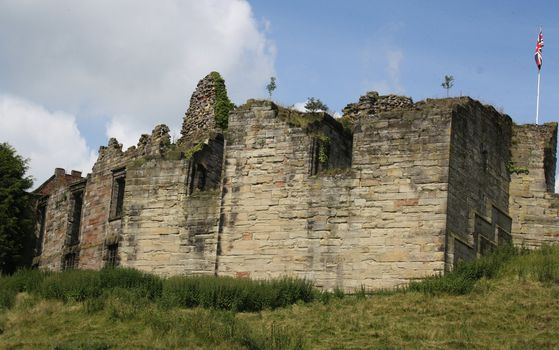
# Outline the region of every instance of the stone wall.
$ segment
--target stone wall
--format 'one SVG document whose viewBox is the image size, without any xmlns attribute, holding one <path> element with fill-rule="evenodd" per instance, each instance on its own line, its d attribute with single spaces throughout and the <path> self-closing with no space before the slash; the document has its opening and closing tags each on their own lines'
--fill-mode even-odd
<svg viewBox="0 0 559 350">
<path fill-rule="evenodd" d="M 47 213 L 37 226 L 37 237 L 42 237 L 43 246 L 34 264 L 54 270 L 72 266 L 95 269 L 114 264 L 162 274 L 212 274 L 256 278 L 291 276 L 311 279 L 319 287 L 327 289 L 389 288 L 451 269 L 458 261 L 478 256 L 513 238 L 515 243 L 530 246 L 559 240 L 559 197 L 553 193 L 556 161 L 557 124 L 514 126 L 509 117 L 468 98 L 428 100 L 413 104 L 409 98 L 371 92 L 344 109 L 344 121 L 350 121 L 351 131 L 326 113 L 304 113 L 279 107 L 269 101 L 250 101 L 230 113 L 227 132 L 216 128 L 214 114 L 216 93 L 211 74 L 199 83 L 184 121 L 181 141 L 171 145 L 168 127 L 157 125 L 150 135 L 142 135 L 137 146 L 124 150 L 115 138 L 99 150 L 99 157 L 86 180 L 77 171 L 68 176 L 62 169 L 35 191 L 39 199 L 38 214 Z M 221 87 L 219 91 L 227 108 L 231 107 Z M 76 211 L 83 197 L 82 215 Z"/>
<path fill-rule="evenodd" d="M 370 288 L 389 287 L 442 271 L 444 267 L 444 250 L 446 195 L 450 132 L 450 113 L 430 108 L 378 114 L 375 118 L 363 118 L 354 136 L 351 168 L 312 174 L 313 134 L 281 117 L 286 113 L 265 102 L 251 102 L 230 116 L 226 153 L 223 209 L 224 224 L 217 270 L 218 274 L 259 278 L 267 278 L 288 275 L 310 278 L 320 287 L 354 289 L 364 286 Z M 332 127 L 331 132 L 344 139 L 339 130 Z"/>
<path fill-rule="evenodd" d="M 511 151 L 512 155 L 510 193 L 510 214 L 513 220 L 513 239 L 516 244 L 535 248 L 543 243 L 554 243 L 559 241 L 559 218 L 558 214 L 559 202 L 559 195 L 554 193 L 556 161 L 557 133 L 557 123 L 549 123 L 542 125 L 514 125 Z"/>
<path fill-rule="evenodd" d="M 71 174 L 66 174 L 64 169 L 57 168 L 54 175 L 41 186 L 33 192 L 37 195 L 37 207 L 39 219 L 37 220 L 36 231 L 35 235 L 37 240 L 36 251 L 37 258 L 35 258 L 33 264 L 54 270 L 58 270 L 62 267 L 63 259 L 63 252 L 65 248 L 68 234 L 69 222 L 72 206 L 72 201 L 70 186 L 84 180 L 81 176 L 81 172 L 76 171 L 72 171 Z M 44 217 L 40 212 L 44 210 Z"/>
<path fill-rule="evenodd" d="M 512 120 L 508 116 L 501 114 L 491 107 L 485 106 L 469 98 L 460 98 L 440 101 L 444 103 L 452 101 L 456 105 L 453 107 L 448 189 L 447 226 L 448 237 L 447 266 L 448 270 L 459 260 L 470 259 L 497 245 L 500 239 L 510 241 L 511 220 L 508 214 L 509 183 L 510 179 L 508 168 L 510 158 L 511 132 Z"/>
<path fill-rule="evenodd" d="M 360 268 L 359 275 L 351 276 L 358 281 L 366 281 L 365 285 L 373 288 L 394 286 L 406 283 L 410 280 L 442 272 L 444 268 L 445 237 L 450 145 L 451 108 L 447 105 L 439 105 L 433 101 L 402 109 L 387 112 L 361 119 L 357 126 L 354 138 L 353 168 L 356 172 L 356 186 L 352 190 L 350 234 L 359 237 L 355 245 L 353 269 Z"/>
<path fill-rule="evenodd" d="M 201 141 L 209 136 L 209 132 L 215 129 L 216 125 L 214 111 L 216 100 L 216 83 L 210 72 L 206 77 L 199 81 L 195 90 L 191 97 L 189 106 L 184 118 L 181 133 L 182 134 L 181 143 L 185 143 L 191 146 Z"/>
<path fill-rule="evenodd" d="M 372 116 L 382 112 L 385 112 L 398 109 L 409 109 L 414 104 L 411 98 L 403 96 L 391 95 L 379 95 L 379 93 L 375 91 L 371 91 L 360 97 L 358 103 L 350 103 L 342 111 L 344 117 L 353 121 L 358 120 L 363 117 Z"/>
<path fill-rule="evenodd" d="M 184 152 L 174 153 L 170 151 L 164 152 L 161 157 L 139 158 L 127 165 L 123 236 L 120 265 L 165 275 L 178 274 L 214 273 L 220 198 L 219 194 L 223 148 L 223 138 L 219 136 L 202 145 L 198 152 L 190 155 L 189 159 L 184 159 Z M 204 186 L 189 186 L 196 177 L 193 168 L 200 172 L 201 165 L 206 169 Z"/>
<path fill-rule="evenodd" d="M 111 138 L 106 147 L 102 146 L 99 150 L 99 156 L 88 179 L 85 191 L 84 206 L 84 218 L 82 222 L 82 233 L 80 239 L 80 252 L 79 267 L 89 269 L 99 269 L 103 267 L 107 258 L 106 247 L 111 244 L 118 244 L 121 233 L 121 216 L 110 218 L 111 203 L 113 203 L 113 187 L 115 171 L 125 171 L 127 161 L 133 157 L 132 151 L 122 152 L 122 145 L 115 139 Z"/>
</svg>

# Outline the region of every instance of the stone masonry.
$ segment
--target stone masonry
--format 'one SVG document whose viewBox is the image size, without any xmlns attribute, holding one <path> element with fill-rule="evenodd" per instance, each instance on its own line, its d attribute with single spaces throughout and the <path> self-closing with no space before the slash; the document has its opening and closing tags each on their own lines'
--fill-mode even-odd
<svg viewBox="0 0 559 350">
<path fill-rule="evenodd" d="M 482 255 L 507 242 L 532 247 L 559 240 L 559 196 L 553 194 L 557 124 L 516 126 L 506 115 L 467 97 L 420 101 L 416 103 L 405 97 L 370 92 L 344 109 L 344 118 L 351 121 L 351 131 L 326 113 L 304 113 L 280 107 L 269 101 L 250 100 L 229 114 L 227 131 L 217 128 L 214 115 L 215 89 L 210 75 L 200 81 L 185 116 L 181 140 L 172 145 L 167 127 L 159 124 L 150 135 L 143 135 L 137 145 L 125 151 L 115 138 L 101 148 L 91 174 L 84 178 L 77 171 L 68 176 L 61 168 L 37 190 L 37 245 L 34 265 L 50 269 L 84 268 L 97 269 L 107 266 L 126 266 L 163 275 L 204 274 L 264 279 L 285 276 L 307 278 L 323 289 L 389 288 L 452 269 L 457 262 Z"/>
</svg>

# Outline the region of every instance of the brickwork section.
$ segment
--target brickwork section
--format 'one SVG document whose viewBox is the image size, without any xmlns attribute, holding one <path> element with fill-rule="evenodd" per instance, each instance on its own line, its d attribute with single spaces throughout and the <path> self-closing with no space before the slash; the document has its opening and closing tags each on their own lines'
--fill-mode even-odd
<svg viewBox="0 0 559 350">
<path fill-rule="evenodd" d="M 182 137 L 180 142 L 191 146 L 196 143 L 208 137 L 210 132 L 215 129 L 216 125 L 214 113 L 214 109 L 216 101 L 216 88 L 215 83 L 211 73 L 198 82 L 195 92 L 191 96 L 189 107 L 185 115 L 181 131 Z"/>
<path fill-rule="evenodd" d="M 510 214 L 513 220 L 513 239 L 516 244 L 535 248 L 543 243 L 552 243 L 559 242 L 559 218 L 558 214 L 559 202 L 559 195 L 554 193 L 557 137 L 557 123 L 548 123 L 543 125 L 514 125 L 513 130 L 513 138 L 511 150 L 512 155 L 510 193 Z"/>
</svg>

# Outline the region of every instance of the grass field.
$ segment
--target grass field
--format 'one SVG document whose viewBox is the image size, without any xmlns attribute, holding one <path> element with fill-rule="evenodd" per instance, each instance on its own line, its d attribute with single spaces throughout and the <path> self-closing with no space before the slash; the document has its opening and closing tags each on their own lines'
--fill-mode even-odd
<svg viewBox="0 0 559 350">
<path fill-rule="evenodd" d="M 227 279 L 189 279 L 185 277 L 168 280 L 130 270 L 97 272 L 79 271 L 60 273 L 22 272 L 14 276 L 0 278 L 0 349 L 168 349 L 173 348 L 206 349 L 452 349 L 559 349 L 559 247 L 548 247 L 534 252 L 506 249 L 474 262 L 464 264 L 444 277 L 434 277 L 400 290 L 344 295 L 340 293 L 322 293 L 313 289 L 304 281 L 291 280 L 273 281 L 269 283 Z"/>
</svg>

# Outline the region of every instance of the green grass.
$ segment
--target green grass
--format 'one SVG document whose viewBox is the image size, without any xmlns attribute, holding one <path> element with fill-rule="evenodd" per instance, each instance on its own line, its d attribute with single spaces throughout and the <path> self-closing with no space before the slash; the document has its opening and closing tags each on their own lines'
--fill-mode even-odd
<svg viewBox="0 0 559 350">
<path fill-rule="evenodd" d="M 322 293 L 313 289 L 307 281 L 283 280 L 260 282 L 241 279 L 202 277 L 177 277 L 165 280 L 133 270 L 107 270 L 96 273 L 73 271 L 61 273 L 45 273 L 37 271 L 25 271 L 9 277 L 0 277 L 0 349 L 164 349 L 183 348 L 206 349 L 385 349 L 419 348 L 436 349 L 559 349 L 559 262 L 559 247 L 545 247 L 533 252 L 516 249 L 504 249 L 476 261 L 461 264 L 450 275 L 432 277 L 396 291 L 371 292 L 362 289 L 351 295 L 340 292 Z M 55 287 L 55 281 L 68 280 Z M 84 288 L 85 282 L 95 287 Z"/>
</svg>

